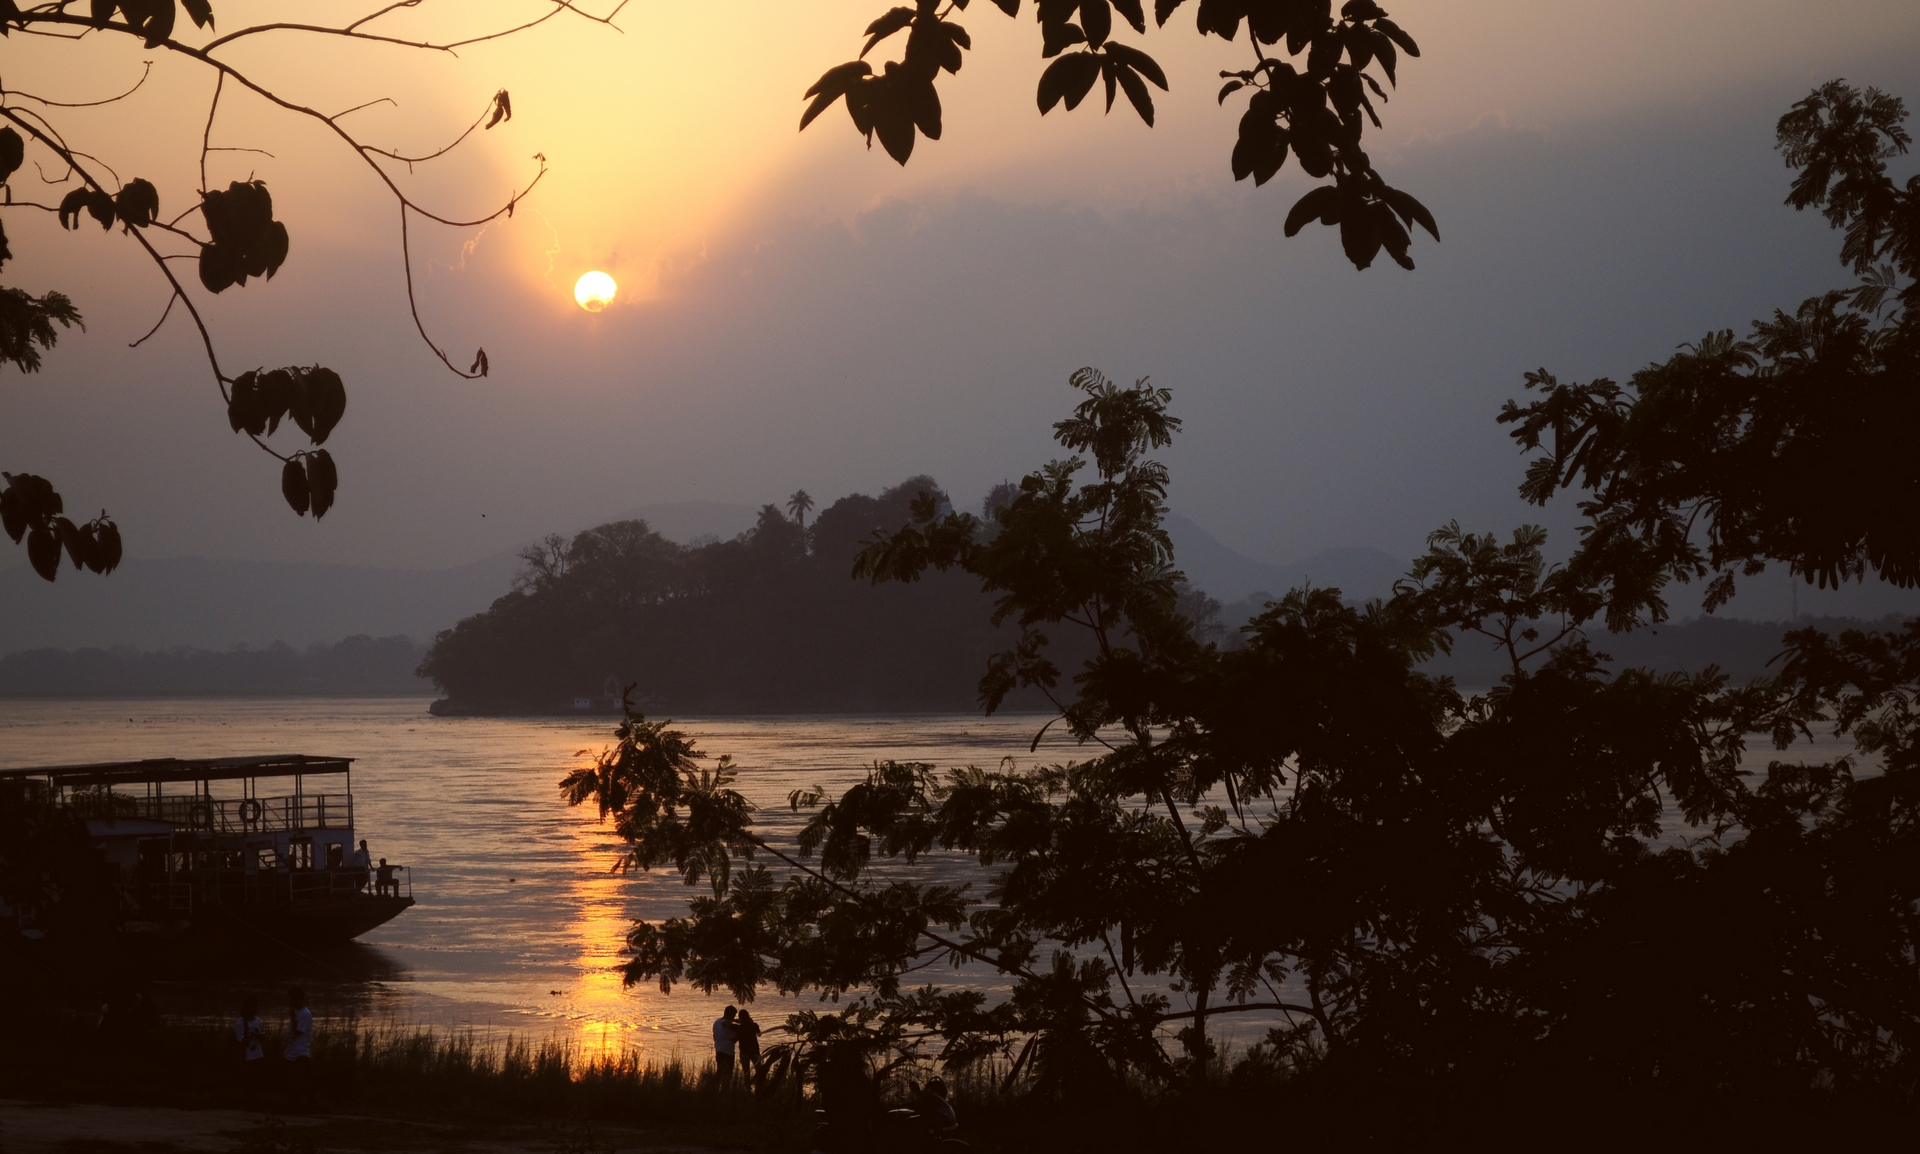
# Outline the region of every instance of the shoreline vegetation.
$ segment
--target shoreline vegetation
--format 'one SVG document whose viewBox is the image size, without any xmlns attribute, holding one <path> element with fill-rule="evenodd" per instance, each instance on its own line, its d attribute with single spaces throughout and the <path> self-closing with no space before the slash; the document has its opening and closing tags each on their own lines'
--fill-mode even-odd
<svg viewBox="0 0 1920 1154">
<path fill-rule="evenodd" d="M 313 1154 L 325 1150 L 459 1151 L 467 1146 L 603 1154 L 626 1149 L 809 1150 L 816 1122 L 817 1086 L 770 1062 L 761 1085 L 722 1084 L 712 1061 L 650 1060 L 634 1051 L 590 1057 L 569 1043 L 350 1019 L 317 1019 L 313 1047 L 314 1103 L 297 1104 L 279 1053 L 286 1027 L 272 1025 L 258 1080 L 249 1084 L 227 1023 L 192 1017 L 161 1017 L 138 1029 L 104 1031 L 93 1013 L 20 1001 L 17 995 L 0 1015 L 8 1045 L 0 1048 L 4 1098 L 42 1108 L 77 1105 L 126 1111 L 127 1134 L 86 1146 L 97 1152 L 171 1150 L 143 1128 L 141 1111 L 225 1112 L 246 1118 L 244 1131 L 223 1130 L 236 1154 Z M 1363 1148 L 1417 1120 L 1434 1132 L 1471 1129 L 1494 1147 L 1549 1138 L 1564 1148 L 1581 1149 L 1584 1124 L 1550 1096 L 1515 1106 L 1497 1125 L 1436 1100 L 1406 1101 L 1402 1118 L 1348 1110 L 1353 1105 L 1293 1087 L 1285 1065 L 1255 1055 L 1212 1061 L 1206 1077 L 1185 1079 L 1178 1089 L 1111 1100 L 1105 1112 L 1066 1111 L 1003 1060 L 942 1069 L 967 1142 L 979 1151 L 1163 1149 L 1203 1133 L 1209 1143 L 1250 1144 L 1273 1133 L 1272 1106 L 1286 1096 L 1290 1145 L 1308 1149 Z M 1822 1117 L 1742 1118 L 1707 1109 L 1687 1118 L 1666 1112 L 1643 1119 L 1674 1142 L 1794 1137 L 1826 1141 L 1883 1134 L 1905 1116 L 1863 1104 Z M 884 1106 L 906 1104 L 908 1078 L 925 1078 L 927 1070 L 896 1068 L 879 1083 Z M 1608 1132 L 1626 1133 L 1635 1120 L 1624 1115 L 1606 1119 Z"/>
</svg>

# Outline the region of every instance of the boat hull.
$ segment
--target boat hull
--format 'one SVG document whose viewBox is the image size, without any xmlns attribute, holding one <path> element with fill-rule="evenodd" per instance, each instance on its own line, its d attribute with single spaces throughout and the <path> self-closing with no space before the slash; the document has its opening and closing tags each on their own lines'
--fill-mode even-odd
<svg viewBox="0 0 1920 1154">
<path fill-rule="evenodd" d="M 415 904 L 413 897 L 355 895 L 311 900 L 283 905 L 206 906 L 196 910 L 188 922 L 186 931 L 197 936 L 243 937 L 254 936 L 285 943 L 349 941 L 384 924 Z"/>
</svg>

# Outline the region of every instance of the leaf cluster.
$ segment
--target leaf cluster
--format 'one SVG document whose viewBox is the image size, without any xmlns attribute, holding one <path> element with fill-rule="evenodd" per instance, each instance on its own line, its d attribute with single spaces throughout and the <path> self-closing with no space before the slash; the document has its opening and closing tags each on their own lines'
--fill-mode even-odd
<svg viewBox="0 0 1920 1154">
<path fill-rule="evenodd" d="M 133 31 L 145 39 L 147 49 L 157 48 L 171 37 L 179 11 L 183 9 L 198 27 L 212 28 L 215 23 L 209 0 L 140 0 L 89 0 L 91 23 L 95 29 L 105 29 L 118 13 Z"/>
<path fill-rule="evenodd" d="M 201 282 L 210 292 L 218 293 L 234 285 L 244 286 L 249 277 L 271 278 L 287 257 L 289 240 L 285 224 L 273 219 L 272 200 L 264 181 L 232 182 L 226 190 L 211 190 L 204 194 L 200 208 L 212 240 L 201 247 L 198 269 Z"/>
<path fill-rule="evenodd" d="M 50 291 L 38 298 L 19 288 L 0 287 L 0 360 L 12 363 L 20 372 L 37 372 L 42 364 L 41 350 L 53 348 L 58 339 L 57 323 L 61 328 L 81 327 L 84 331 L 84 324 L 76 307 L 68 297 L 57 291 Z M 5 232 L 0 232 L 0 261 L 4 261 Z"/>
<path fill-rule="evenodd" d="M 25 538 L 30 564 L 38 575 L 50 582 L 56 579 L 63 549 L 76 569 L 83 567 L 96 574 L 110 573 L 122 560 L 122 542 L 116 525 L 104 512 L 97 518 L 79 525 L 64 515 L 64 501 L 49 481 L 38 475 L 5 473 L 6 487 L 0 491 L 0 521 L 10 539 L 17 544 Z"/>
<path fill-rule="evenodd" d="M 1223 72 L 1219 101 L 1245 88 L 1252 92 L 1230 160 L 1235 178 L 1267 183 L 1292 153 L 1311 176 L 1336 182 L 1310 192 L 1290 213 L 1285 232 L 1292 237 L 1311 219 L 1340 228 L 1344 252 L 1356 268 L 1366 269 L 1383 247 L 1401 267 L 1412 269 L 1410 228 L 1418 224 L 1439 240 L 1434 216 L 1411 195 L 1386 185 L 1361 147 L 1364 121 L 1381 126 L 1373 100 L 1386 101 L 1386 91 L 1367 70 L 1376 65 L 1393 86 L 1400 54 L 1419 57 L 1418 43 L 1371 0 L 1349 0 L 1335 15 L 1331 0 L 1201 0 L 1195 7 L 1197 32 L 1233 41 L 1245 23 L 1258 61 L 1251 69 Z M 857 130 L 871 143 L 876 134 L 889 155 L 904 166 L 913 151 L 916 131 L 934 140 L 941 135 L 940 72 L 957 73 L 972 39 L 945 16 L 969 0 L 920 0 L 915 7 L 893 7 L 870 24 L 860 58 L 829 70 L 807 91 L 801 129 L 842 98 Z M 1043 59 L 1050 60 L 1037 83 L 1036 102 L 1042 116 L 1062 105 L 1071 112 L 1103 81 L 1107 112 L 1121 91 L 1147 126 L 1154 123 L 1155 109 L 1149 85 L 1168 91 L 1166 72 L 1145 51 L 1112 38 L 1117 17 L 1139 35 L 1148 32 L 1143 0 L 1035 0 Z M 909 33 L 901 60 L 887 62 L 878 74 L 865 58 L 877 45 L 904 30 Z M 1186 0 L 1156 0 L 1151 17 L 1160 28 Z M 1006 15 L 1018 16 L 1020 0 L 993 0 Z M 1268 55 L 1267 46 L 1281 47 L 1294 63 Z"/>
<path fill-rule="evenodd" d="M 323 444 L 346 411 L 346 396 L 343 383 L 335 371 L 316 365 L 249 371 L 234 379 L 229 386 L 228 415 L 231 428 L 257 438 L 274 433 L 284 418 L 290 417 L 315 446 Z M 282 465 L 282 495 L 296 514 L 304 515 L 310 510 L 317 521 L 331 508 L 338 483 L 337 472 L 329 451 L 317 448 L 297 452 Z"/>
</svg>

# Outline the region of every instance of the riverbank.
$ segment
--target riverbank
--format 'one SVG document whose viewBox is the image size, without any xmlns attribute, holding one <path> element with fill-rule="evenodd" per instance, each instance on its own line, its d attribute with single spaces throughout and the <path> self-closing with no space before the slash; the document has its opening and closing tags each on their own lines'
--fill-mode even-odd
<svg viewBox="0 0 1920 1154">
<path fill-rule="evenodd" d="M 118 1023 L 73 1007 L 15 1005 L 5 1011 L 0 1073 L 9 1100 L 0 1109 L 0 1148 L 11 1154 L 29 1150 L 209 1150 L 257 1153 L 328 1150 L 469 1151 L 539 1150 L 594 1154 L 623 1150 L 728 1149 L 803 1149 L 810 1118 L 789 1078 L 753 1088 L 722 1082 L 712 1064 L 648 1063 L 631 1053 L 587 1059 L 565 1043 L 528 1044 L 512 1038 L 488 1043 L 467 1034 L 323 1019 L 315 1022 L 311 1094 L 296 1082 L 270 1023 L 267 1057 L 247 1066 L 224 1023 L 175 1019 L 142 1020 L 137 1011 L 122 1012 Z"/>
<path fill-rule="evenodd" d="M 408 1154 L 621 1154 L 631 1151 L 667 1154 L 715 1149 L 703 1143 L 676 1141 L 654 1132 L 622 1126 L 525 1123 L 521 1124 L 436 1122 L 357 1115 L 286 1117 L 240 1110 L 171 1108 L 0 1099 L 0 1148 L 11 1154 L 154 1154 L 316 1154 L 320 1152 Z"/>
</svg>

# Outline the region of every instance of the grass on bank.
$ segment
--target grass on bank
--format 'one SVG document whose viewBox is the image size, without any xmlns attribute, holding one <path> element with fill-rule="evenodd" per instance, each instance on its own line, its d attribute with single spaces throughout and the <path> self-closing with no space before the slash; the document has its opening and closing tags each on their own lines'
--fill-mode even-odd
<svg viewBox="0 0 1920 1154">
<path fill-rule="evenodd" d="M 568 1043 L 484 1038 L 465 1032 L 325 1019 L 315 1021 L 312 1070 L 318 1112 L 370 1114 L 440 1122 L 600 1123 L 662 1131 L 665 1137 L 727 1147 L 801 1148 L 812 1127 L 811 1104 L 802 1105 L 791 1078 L 762 1086 L 757 1093 L 739 1082 L 723 1086 L 712 1062 L 650 1061 L 633 1052 L 590 1056 Z M 17 1008 L 7 1015 L 0 1065 L 9 1096 L 56 1101 L 93 1101 L 129 1105 L 304 1112 L 275 1044 L 250 1082 L 227 1024 L 172 1018 L 112 1035 L 99 1030 L 90 1014 Z"/>
</svg>

